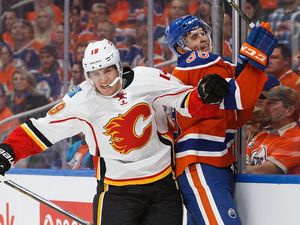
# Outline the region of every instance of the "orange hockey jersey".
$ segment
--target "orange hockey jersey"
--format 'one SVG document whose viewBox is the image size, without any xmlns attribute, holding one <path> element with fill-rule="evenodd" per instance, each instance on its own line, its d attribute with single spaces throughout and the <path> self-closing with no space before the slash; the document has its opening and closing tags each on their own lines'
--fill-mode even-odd
<svg viewBox="0 0 300 225">
<path fill-rule="evenodd" d="M 271 134 L 267 132 L 262 132 L 257 135 L 248 145 L 246 150 L 247 154 L 247 158 L 246 163 L 252 165 L 259 165 L 263 163 L 267 160 L 270 161 L 280 168 L 285 174 L 299 174 L 300 164 L 300 127 L 295 123 L 287 125 L 290 127 L 285 130 L 279 133 L 280 136 Z"/>
<path fill-rule="evenodd" d="M 209 74 L 215 73 L 224 77 L 230 83 L 229 93 L 221 104 L 221 107 L 227 110 L 219 110 L 218 114 L 208 119 L 184 118 L 178 114 L 175 117 L 175 136 L 178 136 L 175 146 L 176 156 L 176 176 L 180 175 L 187 166 L 193 163 L 198 162 L 205 163 L 219 167 L 226 167 L 231 165 L 234 161 L 233 147 L 234 137 L 237 129 L 243 125 L 251 118 L 253 109 L 267 79 L 266 74 L 250 65 L 247 65 L 240 75 L 235 80 L 235 74 L 234 65 L 229 62 L 224 60 L 219 56 L 214 54 L 195 51 L 191 51 L 183 55 L 178 58 L 177 67 L 173 70 L 173 75 L 180 79 L 184 83 L 190 85 L 197 85 L 200 79 Z"/>
</svg>

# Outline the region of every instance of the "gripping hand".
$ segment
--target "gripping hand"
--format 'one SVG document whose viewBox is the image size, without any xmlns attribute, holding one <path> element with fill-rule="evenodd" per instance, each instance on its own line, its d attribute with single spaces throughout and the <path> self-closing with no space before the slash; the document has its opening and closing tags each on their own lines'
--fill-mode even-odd
<svg viewBox="0 0 300 225">
<path fill-rule="evenodd" d="M 198 85 L 198 93 L 200 97 L 204 103 L 217 104 L 219 104 L 227 94 L 229 89 L 229 84 L 225 79 L 220 76 L 216 74 L 210 74 L 201 79 Z"/>
<path fill-rule="evenodd" d="M 4 175 L 6 171 L 8 171 L 13 164 L 15 160 L 15 156 L 13 152 L 13 149 L 7 144 L 0 144 L 0 175 Z"/>
<path fill-rule="evenodd" d="M 238 56 L 238 60 L 236 68 L 236 76 L 242 71 L 244 67 L 248 62 L 258 69 L 264 71 L 267 65 L 269 56 L 270 56 L 277 45 L 278 41 L 271 31 L 269 23 L 263 22 L 259 26 L 255 26 L 250 33 L 246 41 L 242 46 L 240 50 L 240 55 Z"/>
</svg>

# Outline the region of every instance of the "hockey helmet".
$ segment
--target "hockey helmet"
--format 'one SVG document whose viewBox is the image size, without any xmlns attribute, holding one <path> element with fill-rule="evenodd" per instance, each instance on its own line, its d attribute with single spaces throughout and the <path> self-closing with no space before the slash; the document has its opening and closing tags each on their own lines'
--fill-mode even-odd
<svg viewBox="0 0 300 225">
<path fill-rule="evenodd" d="M 89 73 L 93 71 L 115 65 L 118 71 L 119 76 L 118 79 L 120 83 L 122 80 L 122 67 L 121 65 L 119 52 L 117 48 L 115 47 L 113 43 L 105 39 L 102 39 L 104 40 L 93 42 L 88 44 L 87 48 L 85 49 L 84 56 L 82 60 L 82 66 L 83 64 L 85 78 L 93 85 L 93 83 L 91 79 L 90 78 Z"/>
<path fill-rule="evenodd" d="M 196 17 L 196 16 L 187 15 L 182 17 L 178 18 L 173 21 L 166 27 L 165 31 L 165 35 L 167 42 L 168 46 L 173 53 L 177 55 L 180 55 L 184 53 L 179 49 L 181 48 L 184 50 L 191 50 L 189 49 L 188 49 L 185 43 L 184 37 L 191 31 L 199 28 L 203 28 L 208 35 L 209 37 L 210 43 L 211 41 L 211 34 L 212 32 L 210 27 L 202 20 Z"/>
</svg>

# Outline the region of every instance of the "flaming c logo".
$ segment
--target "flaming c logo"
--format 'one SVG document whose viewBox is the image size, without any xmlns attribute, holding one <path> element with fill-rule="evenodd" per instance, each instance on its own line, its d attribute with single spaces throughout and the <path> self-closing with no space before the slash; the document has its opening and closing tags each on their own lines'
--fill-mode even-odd
<svg viewBox="0 0 300 225">
<path fill-rule="evenodd" d="M 148 105 L 144 103 L 133 106 L 131 109 L 130 109 L 124 114 L 119 114 L 119 116 L 112 119 L 103 127 L 107 131 L 103 133 L 108 136 L 111 136 L 110 140 L 112 145 L 115 150 L 123 154 L 127 154 L 133 150 L 139 149 L 146 145 L 150 139 L 152 131 L 152 126 L 150 121 L 146 121 L 151 115 L 150 109 Z"/>
</svg>

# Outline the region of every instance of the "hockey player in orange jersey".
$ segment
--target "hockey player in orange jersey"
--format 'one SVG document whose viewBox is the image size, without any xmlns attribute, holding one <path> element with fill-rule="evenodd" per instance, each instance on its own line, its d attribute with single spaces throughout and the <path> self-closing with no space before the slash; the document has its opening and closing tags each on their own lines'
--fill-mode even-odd
<svg viewBox="0 0 300 225">
<path fill-rule="evenodd" d="M 176 174 L 179 185 L 187 210 L 188 225 L 219 224 L 241 225 L 240 220 L 233 202 L 232 191 L 232 174 L 230 167 L 234 162 L 233 148 L 234 136 L 238 128 L 242 126 L 251 117 L 254 105 L 260 94 L 267 79 L 264 70 L 270 55 L 277 44 L 277 40 L 269 30 L 269 24 L 265 23 L 258 27 L 254 28 L 241 48 L 239 58 L 239 63 L 237 67 L 216 54 L 212 54 L 211 28 L 206 23 L 194 16 L 187 15 L 173 21 L 166 29 L 165 33 L 169 48 L 178 56 L 177 65 L 172 73 L 186 84 L 195 85 L 201 80 L 210 79 L 205 75 L 214 73 L 219 74 L 225 78 L 230 84 L 229 93 L 220 104 L 225 110 L 219 110 L 218 114 L 209 119 L 183 118 L 174 111 L 175 136 L 177 137 L 175 145 L 176 159 Z M 218 95 L 213 86 L 207 86 L 202 94 L 204 100 L 207 93 L 214 93 L 215 97 L 211 96 L 205 99 L 207 103 L 216 102 Z"/>
</svg>

